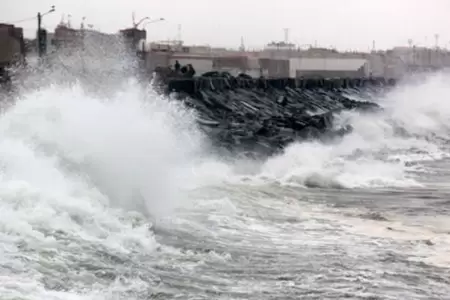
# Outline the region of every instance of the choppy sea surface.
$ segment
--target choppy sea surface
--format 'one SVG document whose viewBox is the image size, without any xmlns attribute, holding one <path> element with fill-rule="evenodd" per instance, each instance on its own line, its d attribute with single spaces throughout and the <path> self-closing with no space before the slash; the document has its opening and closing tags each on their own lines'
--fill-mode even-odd
<svg viewBox="0 0 450 300">
<path fill-rule="evenodd" d="M 351 112 L 341 113 L 336 122 L 349 122 L 355 127 L 352 133 L 331 144 L 308 142 L 292 144 L 281 154 L 262 161 L 222 158 L 215 154 L 207 139 L 196 126 L 194 114 L 179 103 L 148 93 L 131 81 L 119 92 L 103 96 L 86 91 L 81 85 L 46 87 L 36 91 L 24 92 L 15 105 L 5 110 L 0 119 L 0 299 L 355 299 L 450 299 L 450 146 L 450 76 L 441 74 L 431 76 L 419 84 L 400 86 L 377 101 L 385 111 L 366 116 Z"/>
</svg>

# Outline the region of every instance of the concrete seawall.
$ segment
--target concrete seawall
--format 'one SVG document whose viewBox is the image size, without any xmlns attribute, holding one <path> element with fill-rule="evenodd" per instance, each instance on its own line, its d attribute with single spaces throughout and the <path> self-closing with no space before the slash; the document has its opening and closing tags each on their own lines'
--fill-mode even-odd
<svg viewBox="0 0 450 300">
<path fill-rule="evenodd" d="M 353 88 L 363 88 L 369 86 L 379 87 L 386 86 L 393 86 L 397 83 L 395 79 L 377 78 L 336 78 L 314 79 L 310 78 L 304 79 L 285 78 L 267 79 L 260 78 L 256 79 L 251 79 L 235 77 L 226 78 L 222 77 L 198 77 L 194 78 L 180 78 L 167 80 L 167 92 L 183 92 L 187 94 L 192 95 L 201 90 L 222 91 L 236 89 L 260 89 L 264 90 L 271 89 L 283 89 L 287 88 L 296 89 L 323 89 L 327 90 Z"/>
</svg>

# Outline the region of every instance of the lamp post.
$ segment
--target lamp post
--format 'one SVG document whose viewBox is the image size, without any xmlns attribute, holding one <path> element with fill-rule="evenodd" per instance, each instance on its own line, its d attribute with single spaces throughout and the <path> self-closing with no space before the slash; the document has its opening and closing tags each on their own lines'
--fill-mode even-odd
<svg viewBox="0 0 450 300">
<path fill-rule="evenodd" d="M 133 27 L 136 28 L 144 21 L 150 19 L 149 17 L 144 17 L 137 22 L 134 22 L 133 20 Z"/>
<path fill-rule="evenodd" d="M 155 23 L 166 20 L 164 18 L 160 18 L 152 20 L 148 18 L 144 18 L 143 20 L 147 19 L 150 20 L 146 22 L 142 25 L 142 29 L 145 30 L 145 27 L 150 24 Z M 146 42 L 142 43 L 142 47 L 141 51 L 144 52 L 145 52 L 145 43 Z M 135 29 L 138 26 L 141 21 L 137 23 Z"/>
<path fill-rule="evenodd" d="M 156 23 L 161 21 L 165 21 L 165 19 L 163 18 L 157 18 L 159 19 L 151 20 L 150 20 L 142 25 L 143 29 L 145 29 L 145 27 L 149 24 Z"/>
<path fill-rule="evenodd" d="M 153 19 L 153 20 L 147 17 L 134 24 L 134 29 L 137 30 L 137 28 L 142 21 L 147 20 L 149 20 L 142 25 L 142 31 L 144 32 L 145 36 L 143 40 L 141 40 L 141 44 L 138 48 L 138 54 L 140 51 L 142 67 L 141 69 L 144 70 L 147 68 L 147 59 L 148 59 L 145 46 L 146 44 L 146 37 L 147 37 L 146 33 L 145 28 L 147 25 L 166 20 L 163 18 Z"/>
<path fill-rule="evenodd" d="M 56 6 L 52 5 L 49 11 L 46 12 L 42 14 L 39 11 L 37 14 L 38 28 L 37 29 L 38 33 L 37 37 L 38 47 L 38 54 L 40 58 L 43 54 L 43 48 L 42 43 L 47 41 L 42 41 L 42 35 L 41 31 L 42 17 L 46 15 L 55 11 L 55 7 Z"/>
</svg>

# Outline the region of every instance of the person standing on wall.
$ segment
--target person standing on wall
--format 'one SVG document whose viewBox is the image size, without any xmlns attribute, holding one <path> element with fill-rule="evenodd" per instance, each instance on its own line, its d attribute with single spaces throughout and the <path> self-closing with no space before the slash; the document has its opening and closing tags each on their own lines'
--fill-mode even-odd
<svg viewBox="0 0 450 300">
<path fill-rule="evenodd" d="M 175 61 L 174 69 L 175 67 L 175 71 L 178 75 L 180 72 L 181 66 L 178 60 Z"/>
</svg>

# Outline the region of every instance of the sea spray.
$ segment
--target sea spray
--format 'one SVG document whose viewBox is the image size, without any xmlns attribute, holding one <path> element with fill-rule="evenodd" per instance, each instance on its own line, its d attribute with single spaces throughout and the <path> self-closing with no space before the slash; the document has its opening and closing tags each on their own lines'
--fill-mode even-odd
<svg viewBox="0 0 450 300">
<path fill-rule="evenodd" d="M 445 80 L 448 75 L 438 74 L 428 78 L 424 83 L 414 86 L 401 86 L 377 100 L 384 110 L 375 113 L 343 112 L 337 116 L 335 123 L 339 126 L 350 123 L 354 129 L 352 133 L 332 143 L 324 144 L 317 142 L 300 142 L 290 145 L 282 154 L 268 160 L 263 169 L 264 176 L 285 182 L 309 183 L 312 175 L 317 186 L 370 187 L 403 186 L 420 186 L 414 175 L 408 172 L 415 170 L 418 166 L 409 162 L 441 159 L 449 156 L 448 144 L 448 123 L 450 112 L 450 108 L 443 99 L 450 97 L 450 87 Z M 318 178 L 322 178 L 323 184 L 318 183 Z"/>
<path fill-rule="evenodd" d="M 405 99 L 410 99 L 424 88 L 426 98 L 433 98 L 434 107 L 413 106 L 398 123 L 399 97 L 394 93 L 379 101 L 385 109 L 374 114 L 340 113 L 335 121 L 353 125 L 353 133 L 327 144 L 316 141 L 296 142 L 287 147 L 284 152 L 265 161 L 226 160 L 211 154 L 208 141 L 197 129 L 195 114 L 179 103 L 156 97 L 130 80 L 118 88 L 103 86 L 109 93 L 91 93 L 81 84 L 55 85 L 24 93 L 15 104 L 4 112 L 0 121 L 0 292 L 5 298 L 44 299 L 132 299 L 190 297 L 205 299 L 222 297 L 238 299 L 263 299 L 269 295 L 278 298 L 303 298 L 313 294 L 320 298 L 369 297 L 384 294 L 393 298 L 443 297 L 447 295 L 448 237 L 445 216 L 436 216 L 446 208 L 429 202 L 429 191 L 410 187 L 424 184 L 421 177 L 410 175 L 410 164 L 439 159 L 446 155 L 446 83 L 432 80 L 422 86 L 397 92 Z M 438 118 L 416 127 L 412 121 L 423 114 L 430 114 Z M 438 227 L 423 218 L 424 211 L 435 219 L 442 220 Z M 415 226 L 404 226 L 412 212 L 416 214 Z M 420 290 L 410 288 L 410 282 L 420 282 Z M 399 134 L 395 127 L 402 127 L 408 134 Z M 360 280 L 364 280 L 366 289 L 362 295 Z M 169 225 L 159 219 L 172 218 Z M 428 89 L 429 83 L 441 88 Z"/>
</svg>

